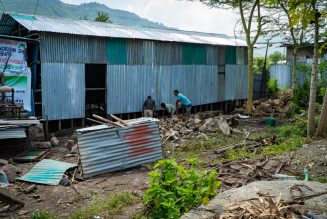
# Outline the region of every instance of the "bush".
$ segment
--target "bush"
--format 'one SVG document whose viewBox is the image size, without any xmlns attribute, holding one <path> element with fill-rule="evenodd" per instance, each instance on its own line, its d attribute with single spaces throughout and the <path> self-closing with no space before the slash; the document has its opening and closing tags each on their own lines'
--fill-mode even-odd
<svg viewBox="0 0 327 219">
<path fill-rule="evenodd" d="M 158 161 L 154 167 L 154 171 L 150 172 L 150 178 L 149 182 L 150 186 L 146 192 L 143 201 L 148 210 L 148 218 L 177 218 L 184 213 L 187 212 L 194 207 L 200 204 L 207 204 L 210 198 L 214 197 L 216 194 L 216 190 L 221 183 L 220 181 L 217 181 L 217 171 L 203 171 L 195 169 L 196 159 L 189 159 L 190 167 L 189 169 L 177 164 L 175 160 L 164 160 Z"/>
<path fill-rule="evenodd" d="M 268 87 L 268 91 L 270 95 L 275 96 L 276 96 L 278 91 L 279 91 L 278 84 L 278 82 L 276 78 L 271 79 L 269 80 L 267 85 Z"/>
</svg>

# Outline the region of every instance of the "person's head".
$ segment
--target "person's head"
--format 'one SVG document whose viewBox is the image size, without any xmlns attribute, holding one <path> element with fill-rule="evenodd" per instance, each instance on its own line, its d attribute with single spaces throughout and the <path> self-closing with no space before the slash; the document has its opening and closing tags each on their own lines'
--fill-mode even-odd
<svg viewBox="0 0 327 219">
<path fill-rule="evenodd" d="M 161 107 L 165 109 L 166 107 L 165 103 L 161 103 Z"/>
<path fill-rule="evenodd" d="M 151 100 L 152 98 L 153 97 L 149 96 L 148 95 L 147 100 Z"/>
<path fill-rule="evenodd" d="M 179 93 L 179 91 L 178 90 L 174 90 L 174 92 L 173 92 L 176 97 Z"/>
</svg>

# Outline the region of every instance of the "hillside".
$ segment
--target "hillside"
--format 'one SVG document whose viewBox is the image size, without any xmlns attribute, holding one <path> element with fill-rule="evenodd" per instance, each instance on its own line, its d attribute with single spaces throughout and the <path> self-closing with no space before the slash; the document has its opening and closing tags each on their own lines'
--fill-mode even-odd
<svg viewBox="0 0 327 219">
<path fill-rule="evenodd" d="M 58 17 L 80 19 L 83 17 L 87 16 L 88 20 L 94 20 L 94 19 L 99 11 L 103 11 L 109 15 L 114 24 L 125 25 L 133 25 L 164 28 L 165 26 L 159 23 L 153 22 L 146 19 L 142 18 L 135 14 L 127 11 L 112 9 L 103 4 L 95 3 L 87 3 L 80 5 L 74 5 L 66 4 L 58 0 L 39 0 L 39 4 L 37 8 L 36 14 L 54 17 Z M 5 7 L 6 11 L 29 14 L 34 14 L 37 2 L 37 0 L 2 0 L 3 4 Z M 0 8 L 1 14 L 4 8 Z"/>
</svg>

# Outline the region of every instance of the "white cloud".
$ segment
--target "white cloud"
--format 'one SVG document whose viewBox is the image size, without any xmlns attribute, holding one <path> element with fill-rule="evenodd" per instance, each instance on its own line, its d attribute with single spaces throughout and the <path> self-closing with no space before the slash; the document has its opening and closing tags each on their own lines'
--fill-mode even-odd
<svg viewBox="0 0 327 219">
<path fill-rule="evenodd" d="M 71 4 L 78 4 L 97 1 L 96 2 L 104 4 L 112 8 L 130 11 L 133 12 L 141 17 L 157 22 L 162 23 L 167 26 L 185 30 L 190 30 L 203 32 L 222 33 L 230 35 L 234 35 L 234 27 L 239 15 L 231 10 L 216 9 L 211 8 L 197 1 L 192 2 L 188 1 L 166 0 L 62 0 L 63 2 Z"/>
</svg>

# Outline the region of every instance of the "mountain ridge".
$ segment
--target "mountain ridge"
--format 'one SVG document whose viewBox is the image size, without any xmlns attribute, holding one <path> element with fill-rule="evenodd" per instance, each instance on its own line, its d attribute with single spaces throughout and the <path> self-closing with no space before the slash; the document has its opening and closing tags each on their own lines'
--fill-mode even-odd
<svg viewBox="0 0 327 219">
<path fill-rule="evenodd" d="M 134 13 L 118 9 L 113 9 L 103 4 L 97 3 L 95 2 L 85 3 L 78 5 L 73 5 L 61 2 L 60 0 L 40 0 L 36 9 L 36 7 L 38 0 L 2 0 L 5 10 L 2 7 L 0 10 L 1 14 L 3 11 L 10 12 L 28 14 L 33 14 L 53 17 L 66 18 L 77 19 L 81 19 L 87 16 L 87 20 L 94 21 L 95 17 L 96 17 L 98 12 L 103 12 L 107 13 L 114 24 L 132 26 L 143 26 L 157 28 L 168 28 L 162 24 L 148 20 L 149 19 L 142 18 Z"/>
</svg>

